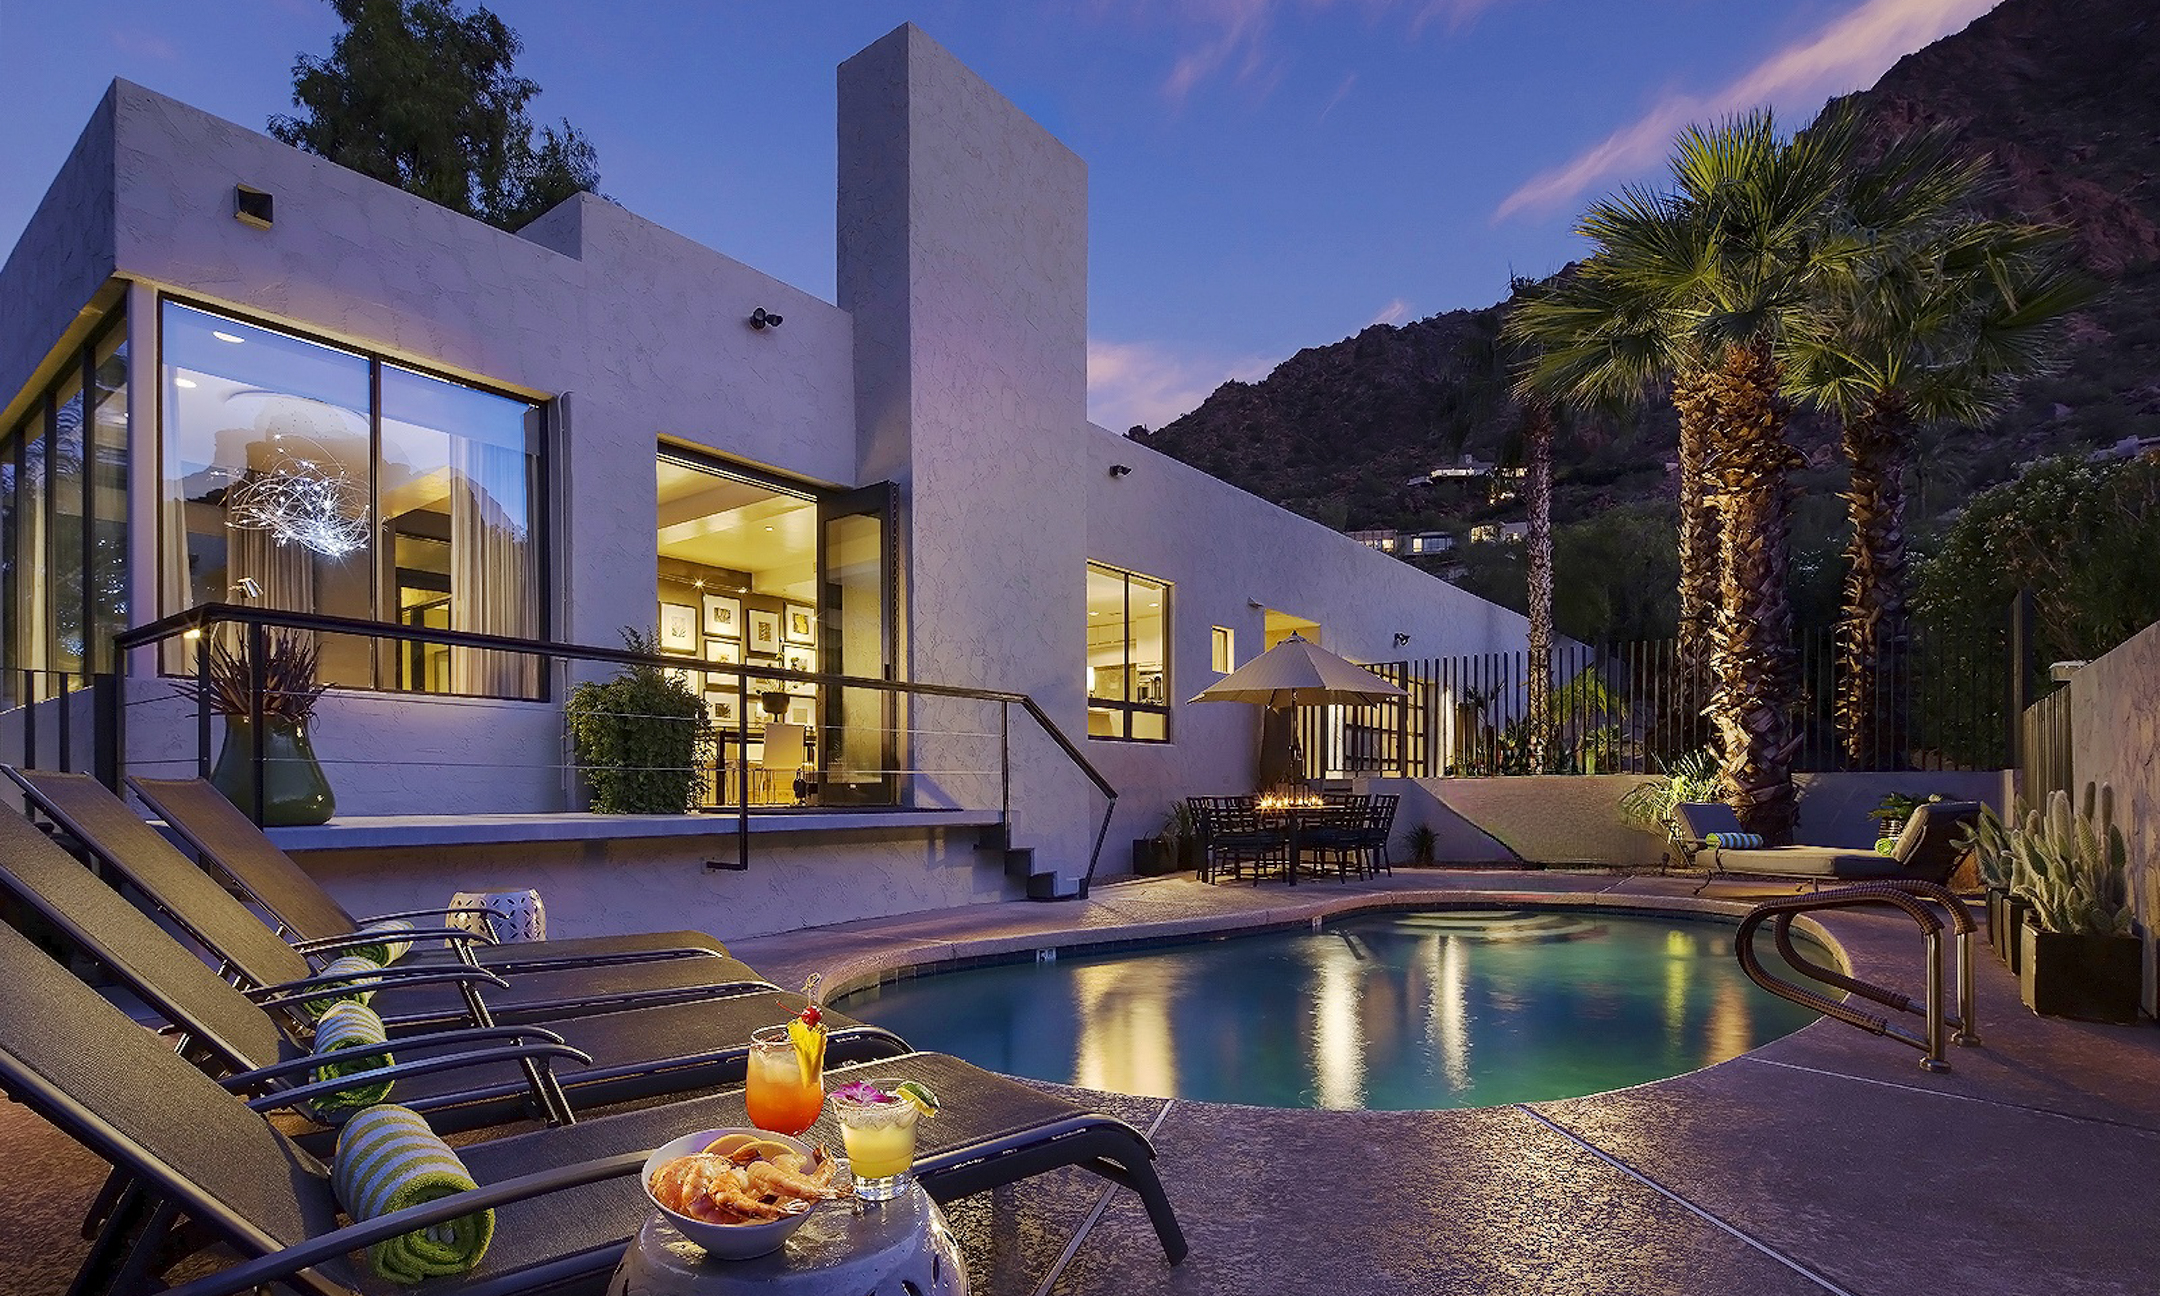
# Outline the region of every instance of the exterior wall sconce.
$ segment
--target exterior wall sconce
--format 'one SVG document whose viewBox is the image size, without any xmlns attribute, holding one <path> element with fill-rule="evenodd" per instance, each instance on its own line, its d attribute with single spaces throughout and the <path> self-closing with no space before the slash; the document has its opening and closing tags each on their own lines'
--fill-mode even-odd
<svg viewBox="0 0 2160 1296">
<path fill-rule="evenodd" d="M 1393 646 L 1397 648 L 1402 648 L 1409 644 L 1411 636 L 1406 633 L 1397 632 L 1393 636 Z"/>
<path fill-rule="evenodd" d="M 1113 480 L 1130 474 L 1134 470 L 1129 465 L 1121 464 L 1113 464 L 1108 470 L 1108 474 Z"/>
<path fill-rule="evenodd" d="M 758 307 L 748 319 L 749 326 L 756 331 L 762 331 L 768 328 L 777 328 L 784 322 L 781 315 L 768 312 L 764 307 Z"/>
<path fill-rule="evenodd" d="M 274 217 L 274 197 L 271 193 L 243 184 L 235 186 L 235 218 L 244 224 L 263 229 L 271 228 Z"/>
</svg>

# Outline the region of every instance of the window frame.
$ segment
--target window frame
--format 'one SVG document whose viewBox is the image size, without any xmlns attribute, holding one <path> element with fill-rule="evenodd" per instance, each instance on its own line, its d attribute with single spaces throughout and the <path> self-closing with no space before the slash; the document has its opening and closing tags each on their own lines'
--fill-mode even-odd
<svg viewBox="0 0 2160 1296">
<path fill-rule="evenodd" d="M 371 349 L 335 336 L 254 315 L 224 303 L 161 290 L 156 296 L 155 413 L 155 486 L 159 516 L 155 539 L 158 617 L 175 615 L 190 609 L 162 607 L 165 575 L 171 558 L 163 516 L 170 448 L 167 432 L 165 306 L 171 304 L 338 351 L 362 361 L 368 366 L 370 463 L 368 490 L 372 551 L 382 539 L 381 490 L 383 397 L 382 371 L 385 365 L 532 407 L 536 415 L 529 500 L 533 550 L 531 599 L 535 613 L 534 642 L 552 642 L 555 614 L 553 542 L 554 459 L 557 448 L 559 395 L 536 396 L 448 371 L 419 360 Z M 396 682 L 406 641 L 392 641 L 397 646 L 386 669 L 379 646 L 373 653 L 372 684 L 337 684 L 338 689 L 425 698 L 549 702 L 555 690 L 551 671 L 540 669 L 535 690 L 518 695 L 408 689 Z M 395 582 L 385 582 L 381 554 L 376 552 L 370 567 L 371 622 L 393 629 L 407 628 L 402 613 L 385 618 L 385 599 L 396 599 Z"/>
<path fill-rule="evenodd" d="M 1120 639 L 1123 656 L 1122 669 L 1132 678 L 1131 642 L 1133 581 L 1137 579 L 1160 589 L 1162 702 L 1151 703 L 1125 699 L 1098 698 L 1089 693 L 1085 700 L 1088 711 L 1107 711 L 1116 718 L 1116 732 L 1108 734 L 1087 733 L 1089 740 L 1157 744 L 1174 742 L 1172 701 L 1172 629 L 1174 605 L 1172 582 L 1137 571 L 1090 559 L 1086 564 L 1085 573 L 1115 578 L 1121 585 L 1123 626 Z M 1160 736 L 1136 736 L 1133 732 L 1135 716 L 1159 716 L 1162 731 Z M 1089 666 L 1083 653 L 1083 668 Z"/>
</svg>

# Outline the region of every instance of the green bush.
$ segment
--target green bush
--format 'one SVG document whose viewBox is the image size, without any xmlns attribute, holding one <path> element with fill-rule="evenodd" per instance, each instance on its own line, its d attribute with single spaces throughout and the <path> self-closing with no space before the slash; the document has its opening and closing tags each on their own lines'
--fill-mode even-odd
<svg viewBox="0 0 2160 1296">
<path fill-rule="evenodd" d="M 657 665 L 638 664 L 622 667 L 612 680 L 582 683 L 573 690 L 565 713 L 577 761 L 591 792 L 591 811 L 612 814 L 663 814 L 687 812 L 695 807 L 703 772 L 713 761 L 718 741 L 701 697 L 682 681 Z M 627 648 L 634 653 L 657 654 L 656 637 L 625 628 L 622 633 Z"/>
</svg>

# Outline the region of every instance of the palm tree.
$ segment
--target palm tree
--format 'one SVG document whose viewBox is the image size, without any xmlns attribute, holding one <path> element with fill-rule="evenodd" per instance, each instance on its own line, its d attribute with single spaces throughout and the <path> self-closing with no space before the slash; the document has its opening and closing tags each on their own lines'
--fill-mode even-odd
<svg viewBox="0 0 2160 1296">
<path fill-rule="evenodd" d="M 1792 490 L 1788 474 L 1800 461 L 1784 436 L 1788 405 L 1777 347 L 1820 280 L 1844 269 L 1855 255 L 1852 238 L 1829 221 L 1839 199 L 1852 193 L 1860 129 L 1853 114 L 1833 111 L 1797 138 L 1780 137 L 1769 112 L 1758 112 L 1717 127 L 1691 127 L 1676 140 L 1670 193 L 1634 187 L 1593 205 L 1578 228 L 1598 246 L 1576 275 L 1582 285 L 1551 308 L 1526 310 L 1522 329 L 1545 344 L 1545 354 L 1523 377 L 1524 388 L 1566 397 L 1609 393 L 1669 374 L 1685 426 L 1707 432 L 1697 469 L 1720 532 L 1717 597 L 1711 639 L 1714 690 L 1710 703 L 1727 791 L 1745 826 L 1776 841 L 1788 835 L 1794 818 L 1792 706 L 1797 690 L 1787 579 Z"/>
<path fill-rule="evenodd" d="M 2053 366 L 2063 316 L 2092 298 L 2093 285 L 2057 259 L 2069 233 L 2061 227 L 2008 224 L 1971 217 L 1964 206 L 1977 190 L 1981 167 L 1952 158 L 1946 137 L 1934 132 L 1900 141 L 1873 173 L 1900 172 L 1905 187 L 1925 186 L 1938 209 L 1893 236 L 1874 235 L 1867 255 L 1818 291 L 1814 308 L 1782 343 L 1789 390 L 1837 416 L 1851 478 L 1845 497 L 1852 523 L 1840 621 L 1835 713 L 1847 763 L 1861 768 L 1908 747 L 1908 711 L 1898 689 L 1909 644 L 1905 574 L 1904 479 L 1915 429 L 1926 421 L 1980 424 L 2000 412 L 2020 382 Z M 1847 218 L 1856 229 L 1873 230 L 1863 194 Z"/>
</svg>

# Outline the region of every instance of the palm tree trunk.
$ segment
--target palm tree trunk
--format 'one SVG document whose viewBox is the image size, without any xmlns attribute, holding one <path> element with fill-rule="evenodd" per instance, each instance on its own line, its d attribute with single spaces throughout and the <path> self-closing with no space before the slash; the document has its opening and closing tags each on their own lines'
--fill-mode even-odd
<svg viewBox="0 0 2160 1296">
<path fill-rule="evenodd" d="M 1551 713 L 1553 610 L 1552 478 L 1556 412 L 1544 401 L 1529 401 L 1523 408 L 1528 519 L 1527 554 L 1528 601 L 1527 682 L 1527 718 L 1530 772 L 1543 773 L 1549 769 L 1549 749 L 1554 736 Z"/>
<path fill-rule="evenodd" d="M 1844 423 L 1842 439 L 1852 476 L 1846 498 L 1853 529 L 1845 551 L 1844 614 L 1838 626 L 1838 669 L 1836 716 L 1847 764 L 1857 770 L 1901 763 L 1908 741 L 1907 711 L 1900 691 L 1909 630 L 1906 612 L 1903 468 L 1911 415 L 1904 394 L 1893 390 L 1873 397 Z"/>
<path fill-rule="evenodd" d="M 1677 657 L 1680 674 L 1678 732 L 1689 735 L 1687 746 L 1695 746 L 1702 736 L 1701 717 L 1709 699 L 1710 670 L 1721 561 L 1720 529 L 1706 466 L 1719 422 L 1714 383 L 1705 371 L 1684 371 L 1675 375 L 1672 395 L 1679 417 L 1678 483 L 1679 489 L 1679 597 Z"/>
<path fill-rule="evenodd" d="M 1797 688 L 1788 574 L 1792 496 L 1789 473 L 1801 460 L 1784 439 L 1787 406 L 1779 394 L 1780 370 L 1766 343 L 1729 347 L 1706 379 L 1719 413 L 1719 441 L 1710 465 L 1724 541 L 1712 665 L 1717 682 L 1711 707 L 1722 750 L 1722 766 L 1731 802 L 1743 826 L 1776 844 L 1790 840 L 1796 805 L 1790 765 L 1795 747 L 1791 711 Z"/>
</svg>

